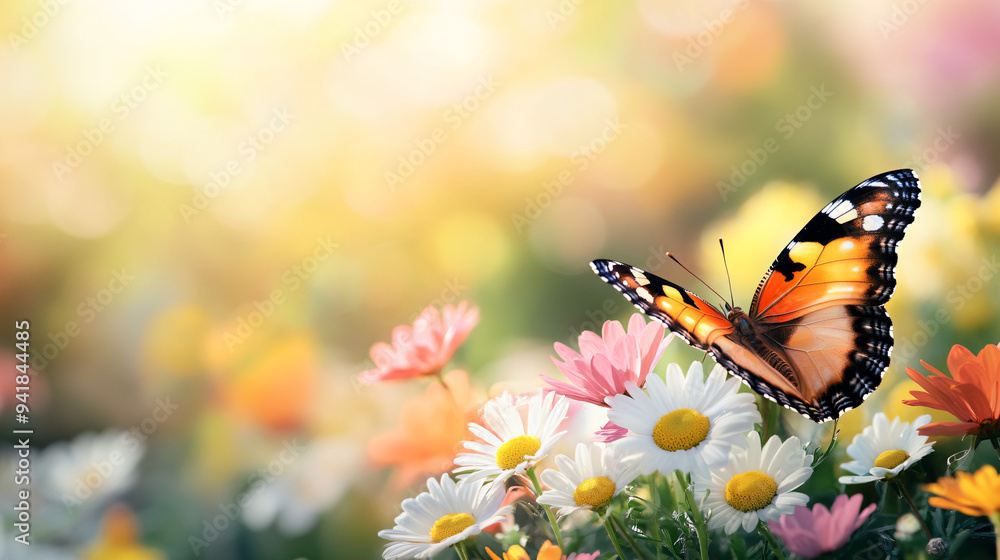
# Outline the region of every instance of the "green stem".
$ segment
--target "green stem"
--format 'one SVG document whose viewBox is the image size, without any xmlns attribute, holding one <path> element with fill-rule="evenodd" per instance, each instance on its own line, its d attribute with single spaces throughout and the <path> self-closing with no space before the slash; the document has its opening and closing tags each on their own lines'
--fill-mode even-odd
<svg viewBox="0 0 1000 560">
<path fill-rule="evenodd" d="M 546 513 L 555 538 L 560 549 L 565 548 L 561 532 L 555 515 L 549 506 L 543 504 L 543 507 Z"/>
<path fill-rule="evenodd" d="M 993 512 L 989 517 L 994 527 L 996 537 L 995 538 L 995 542 L 997 557 L 1000 558 L 1000 512 Z"/>
<path fill-rule="evenodd" d="M 460 559 L 461 560 L 469 560 L 468 552 L 466 549 L 465 541 L 460 541 L 454 545 Z"/>
<path fill-rule="evenodd" d="M 779 431 L 782 407 L 776 403 L 768 399 L 765 399 L 770 410 L 769 417 L 769 422 L 770 426 L 769 431 L 770 434 L 768 438 L 769 439 L 771 435 L 776 435 Z M 768 440 L 762 438 L 762 441 L 766 442 Z"/>
<path fill-rule="evenodd" d="M 912 511 L 919 522 L 928 540 L 933 539 L 932 534 L 905 487 L 899 477 L 896 477 L 891 480 L 896 486 L 900 494 L 909 506 Z"/>
<path fill-rule="evenodd" d="M 458 404 L 453 393 L 451 387 L 447 383 L 444 378 L 443 369 L 439 369 L 436 373 L 436 380 L 444 389 L 449 396 L 453 403 Z"/>
<path fill-rule="evenodd" d="M 762 431 L 761 436 L 761 440 L 766 442 L 770 435 L 769 431 L 770 423 L 771 410 L 769 405 L 770 401 L 758 394 L 756 398 L 757 402 L 757 407 L 760 412 L 762 417 L 761 426 Z"/>
<path fill-rule="evenodd" d="M 626 560 L 626 557 L 623 552 L 620 544 L 616 536 L 611 519 L 610 513 L 605 519 L 604 525 L 618 556 L 618 560 Z"/>
<path fill-rule="evenodd" d="M 770 531 L 766 524 L 762 521 L 758 521 L 757 529 L 759 534 L 767 543 L 778 560 L 786 560 L 775 537 Z"/>
<path fill-rule="evenodd" d="M 650 560 L 645 551 L 640 548 L 637 542 L 629 530 L 625 527 L 623 522 L 619 519 L 617 517 L 609 516 L 619 531 L 624 537 L 629 544 L 629 545 L 642 560 Z"/>
<path fill-rule="evenodd" d="M 685 501 L 693 519 L 700 550 L 701 558 L 709 558 L 708 553 L 708 532 L 706 523 L 692 491 L 680 470 L 676 470 L 675 474 L 678 482 L 684 491 Z"/>
<path fill-rule="evenodd" d="M 661 498 L 657 483 L 659 478 L 659 473 L 654 471 L 649 479 L 650 492 L 652 496 L 654 509 L 654 517 L 655 521 L 653 527 L 656 532 L 656 540 L 662 542 L 663 533 L 659 521 L 661 509 Z M 656 556 L 657 560 L 662 560 L 660 546 L 656 546 Z"/>
<path fill-rule="evenodd" d="M 565 549 L 563 539 L 556 516 L 552 511 L 549 505 L 542 504 L 553 532 L 555 538 L 560 549 Z M 542 488 L 535 472 L 534 467 L 527 469 L 527 473 L 534 487 L 536 497 L 542 495 Z"/>
</svg>

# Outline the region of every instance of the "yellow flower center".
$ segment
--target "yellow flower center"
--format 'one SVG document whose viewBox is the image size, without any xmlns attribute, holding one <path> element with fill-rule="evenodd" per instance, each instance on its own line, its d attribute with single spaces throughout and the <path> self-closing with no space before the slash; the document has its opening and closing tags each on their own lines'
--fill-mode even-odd
<svg viewBox="0 0 1000 560">
<path fill-rule="evenodd" d="M 725 487 L 726 502 L 735 509 L 745 513 L 762 509 L 771 503 L 776 495 L 777 485 L 773 478 L 759 471 L 750 471 L 733 476 Z"/>
<path fill-rule="evenodd" d="M 709 432 L 710 422 L 708 418 L 691 409 L 681 408 L 662 416 L 653 429 L 653 439 L 657 446 L 666 451 L 675 451 L 691 449 L 695 447 L 705 440 Z"/>
<path fill-rule="evenodd" d="M 910 458 L 909 454 L 902 450 L 889 450 L 881 453 L 876 459 L 874 463 L 874 467 L 893 469 Z"/>
<path fill-rule="evenodd" d="M 496 453 L 496 458 L 497 464 L 500 468 L 505 470 L 512 469 L 524 461 L 526 456 L 533 455 L 538 452 L 541 446 L 540 440 L 532 436 L 522 435 L 514 438 L 506 442 L 499 447 Z"/>
<path fill-rule="evenodd" d="M 460 533 L 475 523 L 475 519 L 471 515 L 464 513 L 452 513 L 444 516 L 437 520 L 432 527 L 430 533 L 430 537 L 434 543 L 439 543 L 444 540 Z"/>
<path fill-rule="evenodd" d="M 573 496 L 575 503 L 579 506 L 588 505 L 592 507 L 601 507 L 607 505 L 611 500 L 615 491 L 615 485 L 608 477 L 600 476 L 583 481 L 576 489 Z"/>
</svg>

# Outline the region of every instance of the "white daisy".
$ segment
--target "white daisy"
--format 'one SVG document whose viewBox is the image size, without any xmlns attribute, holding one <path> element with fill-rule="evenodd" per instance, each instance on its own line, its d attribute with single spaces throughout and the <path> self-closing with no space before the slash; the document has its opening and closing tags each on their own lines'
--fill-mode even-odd
<svg viewBox="0 0 1000 560">
<path fill-rule="evenodd" d="M 792 491 L 808 480 L 814 470 L 810 466 L 813 457 L 804 451 L 798 437 L 791 436 L 783 444 L 777 436 L 772 436 L 762 448 L 759 434 L 754 431 L 749 434 L 747 447 L 730 458 L 726 466 L 710 472 L 696 471 L 692 473 L 695 487 L 696 498 L 711 515 L 707 526 L 713 530 L 724 526 L 726 534 L 733 534 L 741 525 L 745 531 L 752 531 L 760 521 L 767 522 L 778 518 L 785 513 L 792 514 L 796 505 L 806 505 L 809 499 L 807 495 Z"/>
<path fill-rule="evenodd" d="M 130 488 L 138 477 L 138 466 L 145 450 L 145 443 L 132 433 L 111 429 L 100 433 L 86 432 L 79 435 L 69 442 L 59 442 L 51 445 L 42 452 L 38 461 L 38 469 L 41 493 L 53 502 L 58 502 L 68 512 L 83 514 L 102 505 Z"/>
<path fill-rule="evenodd" d="M 473 452 L 458 454 L 455 460 L 456 470 L 461 479 L 480 480 L 495 477 L 501 482 L 513 474 L 521 474 L 545 457 L 565 431 L 556 431 L 567 415 L 568 407 L 567 399 L 552 392 L 545 393 L 541 391 L 526 401 L 522 399 L 516 399 L 508 393 L 487 402 L 482 409 L 486 427 L 470 422 L 469 429 L 484 442 L 465 441 L 463 446 Z M 523 421 L 519 408 L 528 407 L 527 422 Z"/>
<path fill-rule="evenodd" d="M 846 450 L 853 461 L 842 464 L 842 468 L 859 476 L 843 476 L 838 480 L 844 484 L 856 484 L 879 480 L 886 480 L 896 476 L 933 451 L 933 443 L 927 443 L 928 437 L 919 435 L 918 429 L 931 421 L 931 415 L 921 415 L 912 424 L 902 421 L 897 417 L 890 423 L 886 414 L 880 411 L 875 415 L 872 425 L 865 428 L 861 434 L 856 435 Z"/>
<path fill-rule="evenodd" d="M 740 380 L 727 375 L 722 366 L 715 366 L 705 381 L 701 362 L 693 362 L 685 376 L 677 364 L 668 364 L 665 381 L 655 375 L 648 375 L 644 391 L 631 382 L 626 383 L 627 394 L 607 397 L 606 402 L 610 407 L 608 418 L 615 424 L 629 430 L 626 436 L 616 442 L 622 455 L 637 455 L 640 474 L 652 474 L 655 470 L 665 475 L 675 470 L 694 472 L 725 464 L 733 448 L 745 445 L 745 435 L 761 418 L 752 394 L 739 392 Z"/>
<path fill-rule="evenodd" d="M 310 441 L 292 463 L 286 466 L 279 476 L 252 485 L 242 511 L 243 519 L 251 529 L 262 530 L 274 522 L 283 534 L 294 536 L 301 535 L 313 527 L 321 514 L 331 509 L 352 486 L 364 465 L 364 448 L 347 438 L 325 437 Z"/>
<path fill-rule="evenodd" d="M 614 445 L 610 446 L 600 443 L 591 444 L 579 443 L 576 448 L 575 461 L 564 455 L 555 456 L 555 462 L 558 469 L 547 469 L 541 473 L 540 479 L 547 488 L 538 498 L 536 502 L 559 508 L 559 514 L 565 516 L 575 511 L 605 506 L 639 475 L 635 460 L 623 458 Z"/>
<path fill-rule="evenodd" d="M 503 520 L 512 510 L 512 506 L 501 506 L 505 494 L 503 484 L 481 484 L 467 481 L 454 482 L 446 473 L 439 482 L 433 478 L 427 480 L 428 491 L 402 502 L 403 513 L 396 517 L 394 529 L 379 531 L 379 537 L 396 542 L 389 544 L 382 555 L 386 559 L 430 558 L 448 547 L 480 533 L 483 528 Z"/>
</svg>

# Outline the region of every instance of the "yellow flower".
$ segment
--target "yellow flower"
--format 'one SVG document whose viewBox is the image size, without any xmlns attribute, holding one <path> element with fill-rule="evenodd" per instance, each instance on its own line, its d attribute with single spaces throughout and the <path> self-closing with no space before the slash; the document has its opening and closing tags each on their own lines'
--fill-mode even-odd
<svg viewBox="0 0 1000 560">
<path fill-rule="evenodd" d="M 929 498 L 929 505 L 940 508 L 956 510 L 970 516 L 993 516 L 1000 513 L 1000 477 L 994 467 L 987 464 L 974 473 L 957 472 L 954 477 L 942 477 L 936 482 L 924 486 L 925 490 L 937 495 Z"/>
<path fill-rule="evenodd" d="M 101 533 L 96 540 L 83 556 L 85 560 L 164 560 L 165 556 L 155 549 L 143 547 L 137 540 L 138 527 L 135 516 L 127 506 L 119 504 L 110 508 L 104 517 Z"/>
</svg>

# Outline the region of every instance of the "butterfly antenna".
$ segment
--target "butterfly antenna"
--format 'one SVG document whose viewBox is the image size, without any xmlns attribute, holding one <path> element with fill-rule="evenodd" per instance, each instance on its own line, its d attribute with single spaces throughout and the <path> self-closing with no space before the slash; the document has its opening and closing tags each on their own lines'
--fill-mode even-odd
<svg viewBox="0 0 1000 560">
<path fill-rule="evenodd" d="M 727 273 L 727 282 L 728 280 L 731 295 L 730 304 L 733 307 L 735 307 L 735 303 L 733 295 L 732 287 L 731 278 L 729 273 L 727 260 L 725 254 L 723 240 L 720 236 L 719 240 L 720 246 L 722 253 L 725 269 Z"/>
<path fill-rule="evenodd" d="M 667 252 L 666 255 L 668 257 L 680 266 L 686 271 L 699 281 L 703 283 L 705 286 L 719 297 L 724 300 L 724 296 L 720 294 L 704 281 L 685 266 L 669 252 Z"/>
</svg>

